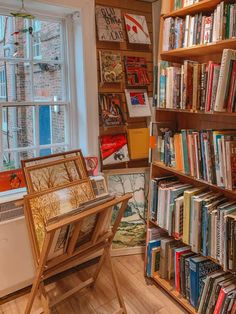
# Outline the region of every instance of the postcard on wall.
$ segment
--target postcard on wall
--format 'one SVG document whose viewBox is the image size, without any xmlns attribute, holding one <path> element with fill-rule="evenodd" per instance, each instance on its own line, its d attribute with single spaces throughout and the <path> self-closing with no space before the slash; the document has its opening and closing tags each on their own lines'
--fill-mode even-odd
<svg viewBox="0 0 236 314">
<path fill-rule="evenodd" d="M 110 51 L 99 51 L 100 70 L 101 78 L 101 83 L 120 83 L 122 80 L 123 76 L 123 72 L 121 54 Z"/>
<path fill-rule="evenodd" d="M 101 121 L 104 127 L 115 126 L 123 125 L 124 123 L 124 115 L 122 109 L 122 105 L 121 98 L 119 94 L 99 94 L 99 105 Z"/>
<path fill-rule="evenodd" d="M 134 90 L 130 90 L 126 89 L 125 92 L 128 110 L 129 112 L 129 116 L 132 117 L 146 117 L 151 116 L 151 112 L 147 92 L 146 90 L 138 90 L 140 89 Z"/>
<path fill-rule="evenodd" d="M 119 163 L 129 161 L 128 147 L 126 134 L 116 134 L 114 135 L 104 135 L 100 137 L 100 146 L 102 161 L 103 165 L 106 165 Z"/>
<path fill-rule="evenodd" d="M 127 84 L 130 86 L 144 86 L 149 84 L 150 82 L 148 75 L 147 63 L 145 58 L 141 57 L 126 56 L 125 59 L 125 65 L 127 80 Z"/>
<path fill-rule="evenodd" d="M 101 41 L 124 42 L 124 36 L 122 27 L 121 10 L 116 8 L 100 6 L 96 6 L 96 22 L 97 26 L 98 38 Z"/>
<path fill-rule="evenodd" d="M 123 217 L 113 241 L 112 248 L 115 249 L 127 248 L 143 246 L 145 245 L 145 236 L 146 216 L 148 200 L 149 172 L 147 168 L 142 168 L 138 169 L 110 170 L 105 171 L 108 187 L 108 191 L 117 195 L 117 196 L 121 196 L 127 193 L 132 193 L 133 197 L 129 201 Z M 114 207 L 112 218 L 112 224 L 114 221 L 118 212 L 118 207 Z"/>
<path fill-rule="evenodd" d="M 147 25 L 145 16 L 135 15 L 126 13 L 124 14 L 125 20 L 126 29 L 128 36 L 128 38 L 130 43 L 139 44 L 151 44 L 150 36 L 149 33 Z"/>
<path fill-rule="evenodd" d="M 22 169 L 15 169 L 13 170 L 5 171 L 0 173 L 0 192 L 3 192 L 16 189 L 23 188 L 26 186 Z"/>
</svg>

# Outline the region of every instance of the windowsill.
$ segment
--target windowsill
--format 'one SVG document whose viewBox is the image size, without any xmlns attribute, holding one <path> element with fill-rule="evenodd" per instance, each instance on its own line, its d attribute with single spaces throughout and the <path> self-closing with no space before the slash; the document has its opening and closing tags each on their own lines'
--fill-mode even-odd
<svg viewBox="0 0 236 314">
<path fill-rule="evenodd" d="M 18 200 L 23 198 L 23 196 L 27 194 L 27 192 L 26 188 L 21 188 L 19 189 L 11 190 L 3 192 L 0 192 L 0 204 L 3 203 Z"/>
</svg>

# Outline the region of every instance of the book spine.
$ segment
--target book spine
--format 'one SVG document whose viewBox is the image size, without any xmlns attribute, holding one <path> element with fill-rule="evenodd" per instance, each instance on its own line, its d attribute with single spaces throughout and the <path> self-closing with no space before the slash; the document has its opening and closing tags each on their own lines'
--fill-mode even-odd
<svg viewBox="0 0 236 314">
<path fill-rule="evenodd" d="M 221 313 L 221 309 L 224 301 L 225 295 L 224 291 L 221 287 L 221 289 L 217 302 L 215 307 L 214 312 L 213 314 L 219 314 Z"/>
<path fill-rule="evenodd" d="M 198 289 L 199 285 L 198 284 L 199 280 L 198 267 L 190 258 L 190 302 L 193 307 L 195 307 L 197 306 L 198 296 Z"/>
</svg>

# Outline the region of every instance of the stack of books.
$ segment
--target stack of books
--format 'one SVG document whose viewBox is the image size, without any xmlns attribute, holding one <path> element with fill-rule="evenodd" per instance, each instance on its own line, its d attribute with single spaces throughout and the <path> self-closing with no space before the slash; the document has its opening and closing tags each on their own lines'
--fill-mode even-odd
<svg viewBox="0 0 236 314">
<path fill-rule="evenodd" d="M 199 2 L 199 0 L 174 0 L 174 10 L 180 9 L 185 7 L 188 6 L 192 5 Z"/>
<path fill-rule="evenodd" d="M 164 28 L 163 32 L 165 35 L 163 41 L 163 45 L 162 50 L 167 51 L 179 48 L 183 48 L 215 42 L 222 40 L 236 38 L 235 19 L 236 4 L 229 4 L 222 1 L 210 15 L 204 15 L 202 12 L 198 13 L 193 16 L 187 15 L 183 18 L 178 17 L 174 18 L 173 17 L 169 17 L 164 20 Z"/>
<path fill-rule="evenodd" d="M 231 190 L 236 189 L 236 130 L 204 130 L 184 129 L 179 132 L 175 132 L 171 130 L 162 133 L 162 137 L 159 137 L 159 142 L 157 155 L 160 156 L 160 162 L 163 162 L 167 166 L 172 167 L 179 171 L 196 178 L 201 179 L 217 186 Z"/>
<path fill-rule="evenodd" d="M 236 112 L 236 50 L 225 49 L 222 56 L 221 65 L 212 61 L 202 64 L 194 61 L 186 60 L 182 64 L 172 64 L 164 61 L 160 63 L 159 92 L 159 108 L 182 109 L 187 109 L 195 111 L 200 110 L 207 112 L 219 111 L 220 112 Z"/>
<path fill-rule="evenodd" d="M 191 250 L 196 253 L 200 253 L 206 257 L 210 257 L 217 261 L 224 269 L 236 272 L 236 247 L 235 243 L 236 235 L 236 202 L 230 201 L 221 194 L 209 191 L 204 187 L 193 187 L 185 183 L 181 183 L 178 179 L 173 176 L 163 177 L 151 179 L 151 205 L 150 203 L 151 219 L 160 227 L 176 240 L 180 240 L 184 243 L 190 246 Z"/>
</svg>

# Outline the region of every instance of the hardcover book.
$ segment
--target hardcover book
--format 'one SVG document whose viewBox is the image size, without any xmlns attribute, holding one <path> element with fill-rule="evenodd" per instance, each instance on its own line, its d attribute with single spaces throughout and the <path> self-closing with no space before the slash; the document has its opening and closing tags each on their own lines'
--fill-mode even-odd
<svg viewBox="0 0 236 314">
<path fill-rule="evenodd" d="M 145 58 L 144 57 L 140 57 L 126 56 L 125 59 L 125 66 L 127 78 L 127 84 L 130 86 L 144 86 L 149 84 L 150 82 L 148 75 L 147 63 Z"/>
<path fill-rule="evenodd" d="M 126 134 L 122 133 L 124 134 L 106 135 L 102 135 L 100 138 L 100 147 L 102 160 L 102 164 L 105 165 L 114 164 L 129 161 L 128 147 L 127 142 Z"/>
<path fill-rule="evenodd" d="M 138 128 L 136 129 L 128 129 L 128 138 L 129 144 L 130 158 L 133 159 L 139 159 L 148 158 L 149 148 L 149 129 L 147 128 Z M 139 144 L 142 143 L 142 145 Z"/>
<path fill-rule="evenodd" d="M 104 127 L 115 126 L 119 126 L 124 124 L 124 115 L 123 115 L 121 98 L 119 94 L 99 94 L 99 105 L 101 121 Z"/>
<path fill-rule="evenodd" d="M 99 51 L 100 69 L 101 79 L 101 83 L 120 83 L 122 80 L 123 76 L 123 72 L 121 54 L 119 53 L 115 53 L 111 51 Z"/>
<path fill-rule="evenodd" d="M 147 25 L 145 16 L 136 15 L 125 13 L 124 15 L 125 19 L 126 29 L 128 35 L 129 43 L 142 44 L 151 44 L 150 36 L 149 33 Z"/>
<path fill-rule="evenodd" d="M 101 41 L 124 42 L 124 36 L 122 27 L 121 10 L 117 8 L 108 7 L 100 6 L 96 6 L 96 19 L 98 38 Z"/>
</svg>

